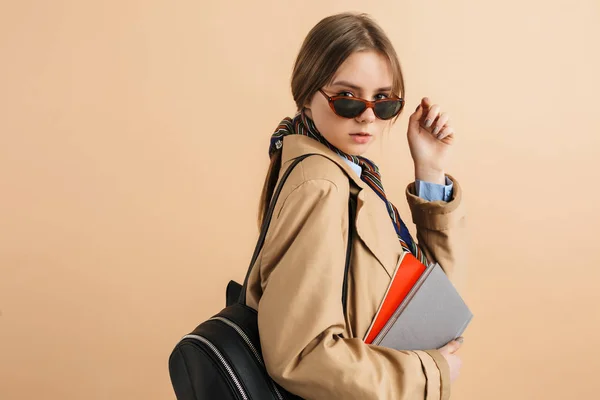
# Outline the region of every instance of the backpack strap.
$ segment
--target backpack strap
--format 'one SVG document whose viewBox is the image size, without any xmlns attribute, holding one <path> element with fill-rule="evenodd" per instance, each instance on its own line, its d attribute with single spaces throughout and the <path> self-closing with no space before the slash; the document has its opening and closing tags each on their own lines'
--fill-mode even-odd
<svg viewBox="0 0 600 400">
<path fill-rule="evenodd" d="M 246 293 L 249 277 L 253 267 L 264 244 L 266 236 L 274 211 L 279 196 L 287 179 L 292 171 L 301 161 L 310 156 L 321 154 L 310 153 L 301 156 L 295 159 L 285 172 L 276 188 L 273 195 L 266 215 L 263 221 L 258 241 L 242 286 L 238 300 L 239 303 L 246 305 Z M 342 289 L 342 301 L 344 314 L 347 320 L 347 305 L 348 277 L 351 257 L 352 245 L 352 240 L 354 236 L 354 222 L 356 211 L 356 201 L 350 193 L 348 210 L 349 214 L 349 221 L 348 240 L 345 265 L 344 277 Z"/>
</svg>

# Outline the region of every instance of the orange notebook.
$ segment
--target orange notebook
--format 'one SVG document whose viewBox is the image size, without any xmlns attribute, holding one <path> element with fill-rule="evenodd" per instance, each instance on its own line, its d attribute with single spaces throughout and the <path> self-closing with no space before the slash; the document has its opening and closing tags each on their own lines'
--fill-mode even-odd
<svg viewBox="0 0 600 400">
<path fill-rule="evenodd" d="M 398 267 L 397 267 L 391 282 L 377 313 L 366 335 L 365 343 L 371 344 L 402 302 L 425 270 L 425 266 L 410 253 L 405 253 Z"/>
</svg>

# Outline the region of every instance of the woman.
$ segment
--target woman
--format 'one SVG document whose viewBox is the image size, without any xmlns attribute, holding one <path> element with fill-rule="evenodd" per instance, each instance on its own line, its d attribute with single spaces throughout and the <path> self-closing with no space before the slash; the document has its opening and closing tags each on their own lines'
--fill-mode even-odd
<svg viewBox="0 0 600 400">
<path fill-rule="evenodd" d="M 417 229 L 418 246 L 386 198 L 376 165 L 361 156 L 397 118 L 403 107 L 404 87 L 399 61 L 391 43 L 381 28 L 366 15 L 345 13 L 323 19 L 308 34 L 296 60 L 292 80 L 292 92 L 299 112 L 293 119 L 285 118 L 272 137 L 270 150 L 271 162 L 262 196 L 259 221 L 263 218 L 277 180 L 293 159 L 308 153 L 321 154 L 304 159 L 291 173 L 280 195 L 262 252 L 249 279 L 247 304 L 257 310 L 262 349 L 267 370 L 274 380 L 287 390 L 306 399 L 448 399 L 450 384 L 458 375 L 461 362 L 455 353 L 460 346 L 459 339 L 438 350 L 401 351 L 365 344 L 363 340 L 387 288 L 403 251 L 410 251 L 423 262 L 436 261 L 450 274 L 456 263 L 463 215 L 460 186 L 453 178 L 445 174 L 445 162 L 454 138 L 448 115 L 425 97 L 409 119 L 408 141 L 415 168 L 416 181 L 408 186 L 406 194 Z M 349 280 L 347 320 L 342 309 L 341 298 L 348 233 L 348 196 L 356 196 L 357 206 Z"/>
</svg>

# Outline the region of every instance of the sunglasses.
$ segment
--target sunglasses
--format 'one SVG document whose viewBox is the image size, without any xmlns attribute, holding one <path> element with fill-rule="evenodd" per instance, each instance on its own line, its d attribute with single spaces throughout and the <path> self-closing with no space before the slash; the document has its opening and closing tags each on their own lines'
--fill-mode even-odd
<svg viewBox="0 0 600 400">
<path fill-rule="evenodd" d="M 344 96 L 328 96 L 322 89 L 318 89 L 328 101 L 331 109 L 333 110 L 336 115 L 345 118 L 355 118 L 362 114 L 367 108 L 372 108 L 376 117 L 383 120 L 387 120 L 392 118 L 399 114 L 404 104 L 404 99 L 397 97 L 388 98 L 372 101 L 356 98 Z"/>
</svg>

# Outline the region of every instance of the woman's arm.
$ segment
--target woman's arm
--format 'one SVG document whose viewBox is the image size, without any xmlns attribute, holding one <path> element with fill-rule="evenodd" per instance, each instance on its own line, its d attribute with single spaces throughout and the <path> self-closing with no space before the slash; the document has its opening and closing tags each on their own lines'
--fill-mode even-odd
<svg viewBox="0 0 600 400">
<path fill-rule="evenodd" d="M 258 306 L 258 320 L 262 349 L 268 372 L 282 387 L 304 398 L 319 399 L 437 400 L 449 398 L 449 367 L 437 352 L 401 351 L 366 344 L 359 338 L 345 338 L 345 321 L 341 301 L 341 294 L 346 253 L 348 192 L 340 193 L 333 182 L 326 180 L 309 180 L 297 187 L 286 199 L 277 219 L 272 221 L 270 238 L 261 261 L 261 273 L 264 290 Z"/>
<path fill-rule="evenodd" d="M 406 190 L 406 196 L 412 213 L 412 217 L 417 229 L 418 245 L 424 252 L 429 261 L 437 261 L 447 274 L 451 276 L 456 267 L 465 263 L 465 211 L 462 202 L 462 189 L 454 177 L 448 176 L 454 186 L 450 202 L 436 201 L 430 202 L 416 195 L 415 183 L 411 183 Z"/>
</svg>

